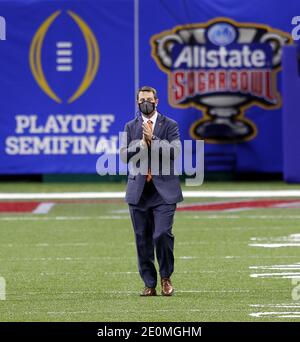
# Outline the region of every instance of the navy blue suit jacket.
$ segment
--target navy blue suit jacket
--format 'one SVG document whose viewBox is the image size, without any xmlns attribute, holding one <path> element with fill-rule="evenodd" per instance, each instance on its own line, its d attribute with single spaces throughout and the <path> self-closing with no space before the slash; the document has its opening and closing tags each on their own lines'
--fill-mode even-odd
<svg viewBox="0 0 300 342">
<path fill-rule="evenodd" d="M 177 122 L 159 113 L 158 114 L 153 133 L 155 138 L 155 142 L 159 142 L 160 146 L 171 147 L 171 153 L 167 156 L 170 166 L 170 175 L 161 174 L 161 165 L 159 165 L 159 171 L 157 175 L 152 175 L 152 180 L 157 190 L 165 202 L 169 204 L 173 204 L 183 200 L 182 193 L 179 180 L 179 176 L 174 174 L 174 161 L 176 157 L 181 150 L 180 137 Z M 139 152 L 143 153 L 143 149 L 140 145 L 143 135 L 142 124 L 143 120 L 140 114 L 139 116 L 132 120 L 126 124 L 124 130 L 127 134 L 127 141 L 123 142 L 120 152 L 122 160 L 127 163 Z M 125 199 L 128 204 L 138 204 L 146 181 L 146 176 L 141 174 L 133 175 L 129 173 Z M 144 148 L 147 159 L 151 155 L 150 150 L 148 153 L 148 148 Z M 159 153 L 163 153 L 164 149 L 159 148 Z M 152 142 L 151 148 L 155 148 L 155 143 Z"/>
</svg>

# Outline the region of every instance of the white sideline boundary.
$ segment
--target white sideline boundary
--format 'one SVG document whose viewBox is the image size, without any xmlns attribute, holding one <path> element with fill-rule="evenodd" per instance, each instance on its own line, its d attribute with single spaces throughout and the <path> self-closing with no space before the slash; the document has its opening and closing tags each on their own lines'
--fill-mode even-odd
<svg viewBox="0 0 300 342">
<path fill-rule="evenodd" d="M 123 199 L 125 196 L 125 192 L 63 192 L 59 193 L 58 192 L 54 193 L 0 193 L 0 200 L 11 200 L 15 199 L 18 200 L 22 199 L 26 200 L 55 199 Z M 265 191 L 183 191 L 183 196 L 186 198 L 254 198 L 287 197 L 300 197 L 300 190 L 269 190 Z"/>
</svg>

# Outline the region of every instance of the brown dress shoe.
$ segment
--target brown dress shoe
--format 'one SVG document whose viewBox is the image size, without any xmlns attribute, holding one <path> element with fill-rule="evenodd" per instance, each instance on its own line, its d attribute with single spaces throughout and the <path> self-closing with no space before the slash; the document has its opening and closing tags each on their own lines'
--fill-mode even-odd
<svg viewBox="0 0 300 342">
<path fill-rule="evenodd" d="M 161 294 L 164 296 L 172 296 L 174 292 L 174 288 L 173 287 L 170 279 L 168 278 L 162 278 L 161 281 L 161 286 L 162 290 Z"/>
<path fill-rule="evenodd" d="M 143 291 L 140 295 L 141 296 L 155 296 L 157 295 L 156 290 L 155 288 L 145 287 Z"/>
</svg>

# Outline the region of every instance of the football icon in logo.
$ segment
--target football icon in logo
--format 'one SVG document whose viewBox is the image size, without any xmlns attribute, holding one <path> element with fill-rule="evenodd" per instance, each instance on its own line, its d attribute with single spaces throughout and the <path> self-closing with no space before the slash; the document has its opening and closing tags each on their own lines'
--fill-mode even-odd
<svg viewBox="0 0 300 342">
<path fill-rule="evenodd" d="M 45 20 L 40 26 L 33 37 L 30 48 L 29 56 L 30 66 L 34 79 L 42 90 L 53 100 L 58 103 L 66 102 L 71 103 L 78 99 L 90 86 L 96 76 L 99 66 L 100 55 L 98 43 L 92 31 L 85 21 L 72 11 L 67 11 L 66 15 L 60 11 L 56 11 Z M 82 72 L 81 79 L 77 81 L 76 77 L 69 78 L 72 85 L 77 82 L 76 88 L 68 95 L 65 96 L 67 86 L 62 87 L 61 84 L 66 84 L 66 77 L 56 81 L 56 88 L 62 88 L 61 93 L 64 94 L 65 99 L 58 95 L 54 87 L 55 81 L 53 77 L 59 78 L 60 74 L 74 73 L 81 74 L 78 65 L 82 66 L 82 61 L 86 64 L 84 72 Z M 71 35 L 72 39 L 65 39 L 61 40 L 60 36 L 69 33 L 67 29 L 63 31 L 55 29 L 54 24 L 60 16 L 65 20 L 64 27 L 66 26 L 66 21 L 76 26 L 71 32 L 77 30 L 81 36 L 74 43 L 74 34 Z M 74 62 L 73 53 L 74 48 L 77 48 L 77 64 L 75 68 L 73 66 Z M 56 47 L 55 51 L 48 49 L 44 56 L 42 56 L 42 50 L 47 49 L 47 45 Z M 48 44 L 44 47 L 47 34 L 49 34 Z M 48 68 L 48 79 L 45 75 L 45 67 Z M 80 48 L 79 47 L 80 39 L 82 40 Z"/>
</svg>

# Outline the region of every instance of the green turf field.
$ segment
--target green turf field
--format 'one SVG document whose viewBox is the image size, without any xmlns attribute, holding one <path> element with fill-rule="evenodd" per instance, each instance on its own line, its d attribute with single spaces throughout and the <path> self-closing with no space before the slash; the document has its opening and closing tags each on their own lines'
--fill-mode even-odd
<svg viewBox="0 0 300 342">
<path fill-rule="evenodd" d="M 295 234 L 300 234 L 300 208 L 259 209 L 233 212 L 180 212 L 176 214 L 174 227 L 175 241 L 175 272 L 172 279 L 177 293 L 172 297 L 161 297 L 143 298 L 138 295 L 143 286 L 138 274 L 135 249 L 132 229 L 126 206 L 120 199 L 106 203 L 57 203 L 48 214 L 0 214 L 0 276 L 6 280 L 6 300 L 0 300 L 0 321 L 207 321 L 300 321 L 300 286 L 298 291 L 296 279 L 292 285 L 292 278 L 300 277 L 300 237 Z M 0 192 L 109 191 L 124 190 L 124 184 L 12 184 L 0 184 Z M 278 182 L 274 183 L 216 183 L 204 185 L 202 190 L 239 190 L 300 189 L 300 186 L 290 186 Z M 217 199 L 194 199 L 185 202 L 209 202 Z M 273 248 L 249 245 L 274 244 Z"/>
</svg>

